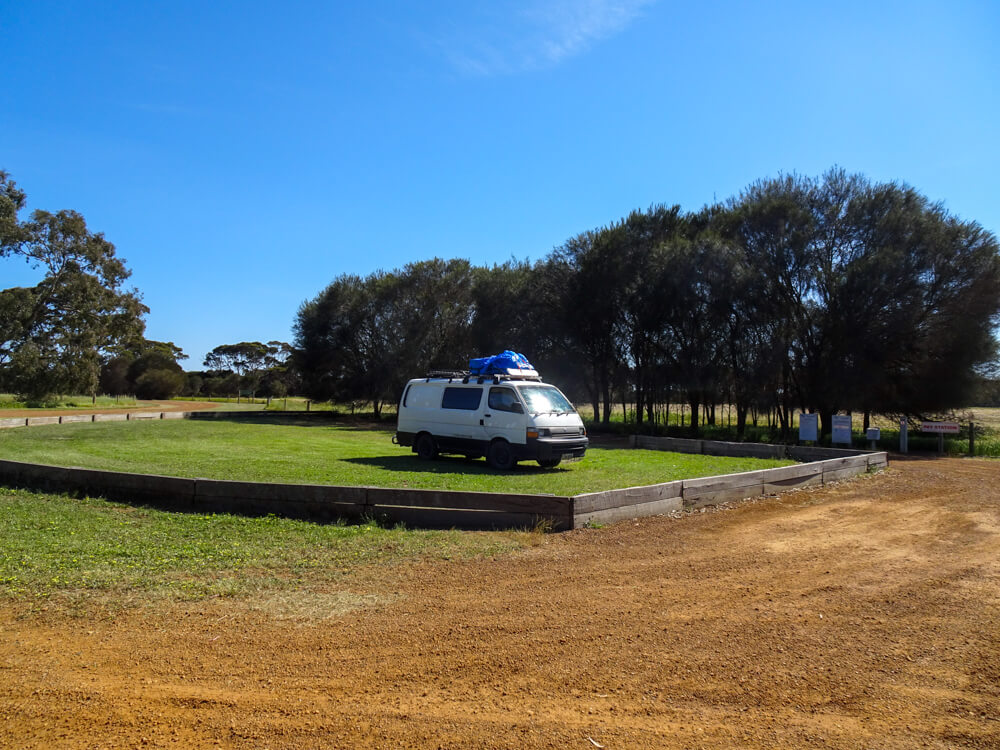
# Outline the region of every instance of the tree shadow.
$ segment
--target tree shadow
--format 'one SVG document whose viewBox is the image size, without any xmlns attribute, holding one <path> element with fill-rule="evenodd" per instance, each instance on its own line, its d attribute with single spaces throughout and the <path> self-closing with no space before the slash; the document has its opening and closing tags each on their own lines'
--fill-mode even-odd
<svg viewBox="0 0 1000 750">
<path fill-rule="evenodd" d="M 225 421 L 245 424 L 313 427 L 335 427 L 339 429 L 368 432 L 375 431 L 394 432 L 395 423 L 386 423 L 354 420 L 350 417 L 331 412 L 282 412 L 246 411 L 216 412 L 192 412 L 187 419 L 194 421 Z"/>
</svg>

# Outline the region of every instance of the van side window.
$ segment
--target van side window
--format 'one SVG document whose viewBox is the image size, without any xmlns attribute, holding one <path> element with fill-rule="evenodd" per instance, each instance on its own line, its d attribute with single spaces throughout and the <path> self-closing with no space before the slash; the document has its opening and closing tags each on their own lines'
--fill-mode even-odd
<svg viewBox="0 0 1000 750">
<path fill-rule="evenodd" d="M 446 387 L 444 393 L 441 407 L 445 409 L 456 409 L 473 411 L 478 409 L 480 404 L 483 388 L 468 388 Z"/>
<path fill-rule="evenodd" d="M 513 412 L 518 411 L 519 402 L 516 395 L 512 389 L 500 387 L 494 387 L 490 389 L 488 401 L 489 407 L 498 411 Z"/>
</svg>

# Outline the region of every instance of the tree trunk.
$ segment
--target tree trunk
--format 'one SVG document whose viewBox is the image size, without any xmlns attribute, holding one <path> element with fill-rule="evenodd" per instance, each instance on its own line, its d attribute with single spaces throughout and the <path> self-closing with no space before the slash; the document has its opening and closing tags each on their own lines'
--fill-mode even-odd
<svg viewBox="0 0 1000 750">
<path fill-rule="evenodd" d="M 832 409 L 826 408 L 821 408 L 817 410 L 819 412 L 821 429 L 820 436 L 825 437 L 832 435 L 832 419 L 833 413 Z"/>
<path fill-rule="evenodd" d="M 748 409 L 744 404 L 737 403 L 736 407 L 737 411 L 737 436 L 742 439 L 745 435 L 746 431 L 747 413 Z"/>
<path fill-rule="evenodd" d="M 595 423 L 598 421 L 600 412 L 599 403 L 599 378 L 596 364 L 593 368 L 593 379 L 592 388 L 590 388 L 590 394 L 593 413 L 593 419 Z"/>
<path fill-rule="evenodd" d="M 602 421 L 604 425 L 608 425 L 610 421 L 610 416 L 612 405 L 612 397 L 610 383 L 606 373 L 604 373 L 602 377 L 602 384 L 603 410 Z"/>
<path fill-rule="evenodd" d="M 699 415 L 698 415 L 700 403 L 698 397 L 689 397 L 689 403 L 691 407 L 691 422 L 690 426 L 692 434 L 696 435 L 698 433 Z"/>
</svg>

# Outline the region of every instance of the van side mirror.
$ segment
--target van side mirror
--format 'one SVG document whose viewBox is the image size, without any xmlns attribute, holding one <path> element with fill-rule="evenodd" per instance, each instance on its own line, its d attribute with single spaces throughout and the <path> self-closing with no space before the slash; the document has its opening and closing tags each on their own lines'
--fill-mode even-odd
<svg viewBox="0 0 1000 750">
<path fill-rule="evenodd" d="M 512 403 L 510 410 L 515 413 L 522 414 L 524 413 L 524 407 L 519 403 Z"/>
</svg>

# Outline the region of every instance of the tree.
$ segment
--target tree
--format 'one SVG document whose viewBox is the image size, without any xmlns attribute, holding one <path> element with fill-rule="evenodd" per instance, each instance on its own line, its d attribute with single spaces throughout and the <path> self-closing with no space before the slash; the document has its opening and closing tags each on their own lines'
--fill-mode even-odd
<svg viewBox="0 0 1000 750">
<path fill-rule="evenodd" d="M 835 168 L 819 179 L 785 177 L 756 183 L 730 204 L 729 235 L 743 251 L 749 266 L 763 272 L 764 290 L 785 371 L 779 387 L 787 413 L 792 392 L 801 407 L 820 412 L 823 434 L 829 434 L 832 415 L 841 409 L 918 414 L 967 404 L 978 381 L 977 368 L 995 357 L 994 331 L 1000 317 L 1000 251 L 995 237 L 977 224 L 956 219 L 908 186 L 891 183 L 877 184 Z"/>
<path fill-rule="evenodd" d="M 353 275 L 341 275 L 314 299 L 301 305 L 295 324 L 295 342 L 297 367 L 302 374 L 304 394 L 315 400 L 371 400 L 376 416 L 380 413 L 381 404 L 389 397 L 396 381 L 405 370 L 400 355 L 401 340 L 394 321 L 395 278 L 379 271 L 363 279 Z"/>
<path fill-rule="evenodd" d="M 213 370 L 234 372 L 241 376 L 251 376 L 269 367 L 272 362 L 272 349 L 267 345 L 257 341 L 216 346 L 206 357 L 203 364 Z"/>
<path fill-rule="evenodd" d="M 102 392 L 117 395 L 130 393 L 144 399 L 169 399 L 181 392 L 186 382 L 179 360 L 187 359 L 181 348 L 170 342 L 163 342 L 144 339 L 103 363 L 100 372 L 99 384 Z"/>
<path fill-rule="evenodd" d="M 473 291 L 475 281 L 472 266 L 465 260 L 435 260 L 413 263 L 391 273 L 379 272 L 363 278 L 349 275 L 340 276 L 315 299 L 301 306 L 295 326 L 297 359 L 306 395 L 318 400 L 351 400 L 370 401 L 377 418 L 384 403 L 397 400 L 408 377 L 432 369 L 458 369 L 467 363 L 471 346 L 471 325 L 474 314 Z"/>
<path fill-rule="evenodd" d="M 59 393 L 96 391 L 102 356 L 122 349 L 141 337 L 144 326 L 142 316 L 149 310 L 141 302 L 137 291 L 123 286 L 131 273 L 102 234 L 89 232 L 83 217 L 78 212 L 65 210 L 54 213 L 36 210 L 25 223 L 17 220 L 26 200 L 6 173 L 0 171 L 0 257 L 19 257 L 45 273 L 41 281 L 33 287 L 17 287 L 0 291 L 0 385 L 33 400 Z"/>
</svg>

